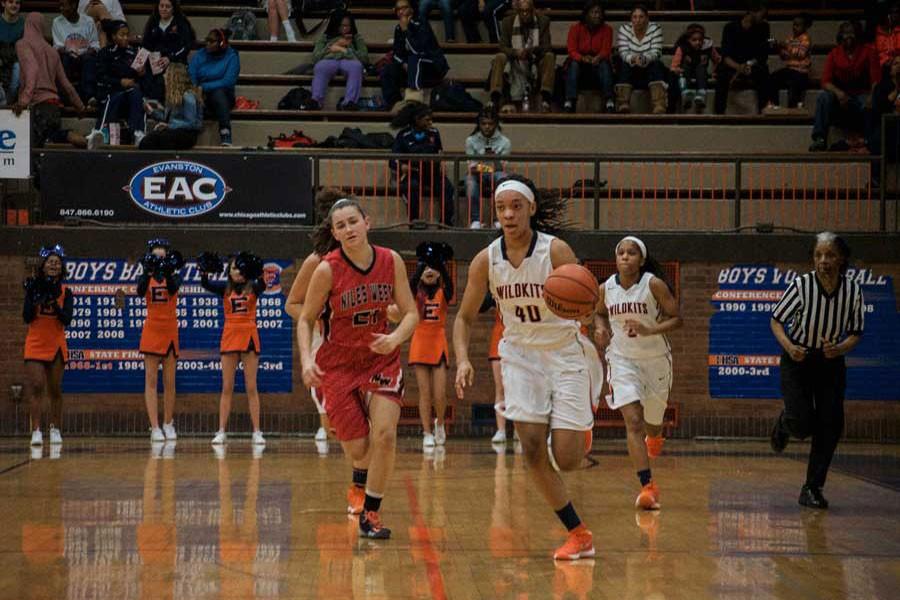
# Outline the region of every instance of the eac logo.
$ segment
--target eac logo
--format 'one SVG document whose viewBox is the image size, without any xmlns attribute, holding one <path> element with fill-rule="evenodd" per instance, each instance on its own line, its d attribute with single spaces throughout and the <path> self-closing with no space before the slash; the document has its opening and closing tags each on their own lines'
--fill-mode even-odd
<svg viewBox="0 0 900 600">
<path fill-rule="evenodd" d="M 11 130 L 0 130 L 0 152 L 10 152 L 15 150 L 17 137 L 15 132 Z"/>
</svg>

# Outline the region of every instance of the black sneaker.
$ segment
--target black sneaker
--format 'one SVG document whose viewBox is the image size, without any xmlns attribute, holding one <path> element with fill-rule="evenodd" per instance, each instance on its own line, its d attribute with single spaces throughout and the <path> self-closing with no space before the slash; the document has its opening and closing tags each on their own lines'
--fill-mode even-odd
<svg viewBox="0 0 900 600">
<path fill-rule="evenodd" d="M 810 508 L 823 510 L 828 508 L 829 504 L 822 494 L 821 489 L 817 487 L 806 484 L 801 488 L 801 492 L 798 501 L 800 505 Z"/>
<path fill-rule="evenodd" d="M 809 152 L 821 152 L 827 150 L 827 141 L 823 138 L 814 138 L 812 143 L 809 147 Z"/>
<path fill-rule="evenodd" d="M 776 453 L 780 453 L 784 451 L 789 441 L 789 434 L 782 425 L 783 412 L 777 418 L 770 434 L 770 443 L 772 450 Z"/>
<path fill-rule="evenodd" d="M 360 513 L 359 520 L 359 536 L 364 538 L 375 539 L 389 539 L 391 534 L 391 530 L 382 526 L 378 513 L 374 511 Z"/>
</svg>

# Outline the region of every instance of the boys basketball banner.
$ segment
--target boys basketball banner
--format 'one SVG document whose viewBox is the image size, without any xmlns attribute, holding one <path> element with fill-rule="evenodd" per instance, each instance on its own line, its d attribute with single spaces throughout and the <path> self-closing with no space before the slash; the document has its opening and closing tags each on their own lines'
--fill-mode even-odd
<svg viewBox="0 0 900 600">
<path fill-rule="evenodd" d="M 770 330 L 771 313 L 793 278 L 806 273 L 764 264 L 760 265 L 737 265 L 721 270 L 718 277 L 719 287 L 711 299 L 716 312 L 711 319 L 709 333 L 709 390 L 712 398 L 781 398 L 779 359 L 783 351 Z M 900 400 L 900 316 L 897 311 L 892 278 L 866 269 L 849 269 L 846 275 L 861 285 L 865 303 L 865 332 L 859 345 L 846 356 L 847 372 L 846 398 L 860 400 Z"/>
<path fill-rule="evenodd" d="M 73 320 L 66 330 L 69 358 L 63 382 L 64 392 L 103 393 L 144 392 L 144 357 L 138 350 L 143 326 L 147 311 L 145 298 L 136 296 L 136 285 L 143 267 L 123 260 L 69 259 L 67 263 L 67 284 L 75 295 Z M 221 369 L 219 347 L 224 318 L 221 299 L 202 288 L 196 263 L 190 261 L 179 271 L 184 281 L 178 293 L 177 308 L 180 354 L 177 364 L 176 385 L 179 393 L 218 393 L 221 389 Z M 281 271 L 293 262 L 286 260 L 265 261 L 264 274 L 267 287 L 257 303 L 257 321 L 262 349 L 258 374 L 259 392 L 290 392 L 292 388 L 293 327 L 291 318 L 284 311 L 285 296 L 281 287 Z M 243 376 L 239 374 L 235 382 L 236 391 L 244 390 Z"/>
</svg>

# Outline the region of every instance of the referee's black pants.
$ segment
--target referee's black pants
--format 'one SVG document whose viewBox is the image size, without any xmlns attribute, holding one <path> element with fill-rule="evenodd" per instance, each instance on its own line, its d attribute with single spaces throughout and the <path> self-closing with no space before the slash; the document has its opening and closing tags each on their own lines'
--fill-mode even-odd
<svg viewBox="0 0 900 600">
<path fill-rule="evenodd" d="M 843 405 L 846 385 L 846 365 L 843 357 L 828 359 L 819 351 L 811 351 L 802 362 L 796 362 L 787 353 L 783 353 L 780 362 L 781 386 L 785 407 L 781 417 L 782 427 L 794 437 L 804 439 L 811 436 L 811 448 L 808 465 L 806 485 L 820 488 L 824 486 L 831 461 L 843 431 L 844 419 Z"/>
</svg>

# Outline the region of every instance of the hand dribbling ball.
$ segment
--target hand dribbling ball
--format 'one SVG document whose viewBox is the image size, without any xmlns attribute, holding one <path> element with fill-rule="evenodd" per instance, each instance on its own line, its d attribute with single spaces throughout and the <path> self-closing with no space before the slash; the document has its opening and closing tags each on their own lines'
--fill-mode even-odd
<svg viewBox="0 0 900 600">
<path fill-rule="evenodd" d="M 592 313 L 599 298 L 599 285 L 597 280 L 588 269 L 580 265 L 572 263 L 563 265 L 553 270 L 547 279 L 544 285 L 543 297 L 549 310 L 563 319 L 577 319 Z"/>
</svg>

